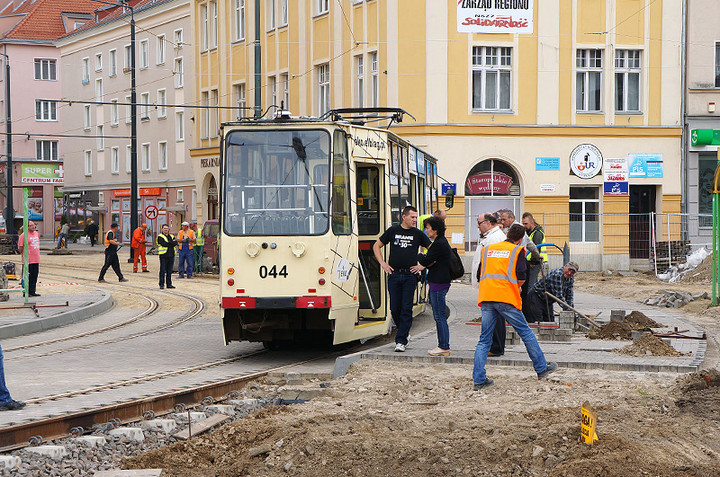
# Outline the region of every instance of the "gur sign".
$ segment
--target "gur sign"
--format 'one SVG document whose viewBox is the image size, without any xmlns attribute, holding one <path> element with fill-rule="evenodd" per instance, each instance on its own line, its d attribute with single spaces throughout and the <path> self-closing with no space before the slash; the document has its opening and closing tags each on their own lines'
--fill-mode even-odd
<svg viewBox="0 0 720 477">
<path fill-rule="evenodd" d="M 496 33 L 533 34 L 533 0 L 458 0 L 457 7 L 457 31 L 463 33 Z"/>
<path fill-rule="evenodd" d="M 603 163 L 603 158 L 598 148 L 591 144 L 581 144 L 574 149 L 570 155 L 570 164 L 572 172 L 577 176 L 583 179 L 591 179 L 601 171 Z"/>
</svg>

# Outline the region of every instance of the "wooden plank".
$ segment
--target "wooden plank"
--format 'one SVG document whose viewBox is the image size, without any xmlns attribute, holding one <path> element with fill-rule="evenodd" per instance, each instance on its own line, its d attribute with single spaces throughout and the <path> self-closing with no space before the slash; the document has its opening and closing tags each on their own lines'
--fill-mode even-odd
<svg viewBox="0 0 720 477">
<path fill-rule="evenodd" d="M 204 432 L 229 418 L 229 416 L 224 414 L 215 414 L 204 420 L 199 422 L 191 423 L 188 429 L 185 429 L 173 435 L 176 438 L 182 440 L 186 440 L 196 435 Z M 193 432 L 190 434 L 189 434 L 191 430 Z"/>
</svg>

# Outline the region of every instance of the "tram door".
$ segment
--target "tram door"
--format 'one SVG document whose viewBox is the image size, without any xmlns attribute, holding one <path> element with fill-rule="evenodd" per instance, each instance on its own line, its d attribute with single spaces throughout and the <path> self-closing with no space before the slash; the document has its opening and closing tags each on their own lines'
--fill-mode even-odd
<svg viewBox="0 0 720 477">
<path fill-rule="evenodd" d="M 356 176 L 358 231 L 359 236 L 358 245 L 358 257 L 361 269 L 360 278 L 358 286 L 359 310 L 360 321 L 384 321 L 386 317 L 385 293 L 386 285 L 386 277 L 374 256 L 372 248 L 374 244 L 383 232 L 383 211 L 385 202 L 382 196 L 382 190 L 384 183 L 384 173 L 382 165 L 356 163 Z"/>
</svg>

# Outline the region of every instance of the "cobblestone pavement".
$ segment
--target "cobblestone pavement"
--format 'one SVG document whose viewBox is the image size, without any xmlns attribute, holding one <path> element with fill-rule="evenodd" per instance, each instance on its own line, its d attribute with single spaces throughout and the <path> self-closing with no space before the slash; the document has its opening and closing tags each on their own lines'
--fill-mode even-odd
<svg viewBox="0 0 720 477">
<path fill-rule="evenodd" d="M 556 361 L 561 367 L 614 370 L 686 373 L 699 370 L 705 357 L 706 341 L 690 339 L 671 339 L 670 344 L 679 351 L 691 354 L 679 357 L 658 357 L 652 356 L 638 357 L 619 354 L 611 351 L 629 345 L 630 341 L 589 340 L 584 334 L 575 333 L 569 342 L 549 341 L 539 341 L 548 361 Z M 437 346 L 436 333 L 432 330 L 414 336 L 405 353 L 395 353 L 391 344 L 361 354 L 365 358 L 436 362 L 472 363 L 475 349 L 480 333 L 479 323 L 468 323 L 480 315 L 476 297 L 477 291 L 468 285 L 453 284 L 448 295 L 448 302 L 451 309 L 450 330 L 451 357 L 434 357 L 427 355 L 427 351 Z M 691 336 L 702 336 L 704 331 L 666 308 L 651 307 L 620 299 L 575 291 L 575 308 L 592 315 L 602 312 L 598 318 L 601 323 L 609 321 L 611 310 L 640 311 L 652 319 L 666 326 L 668 330 L 688 330 L 685 334 Z M 506 346 L 505 356 L 488 358 L 488 365 L 521 366 L 531 367 L 531 362 L 522 343 Z"/>
</svg>

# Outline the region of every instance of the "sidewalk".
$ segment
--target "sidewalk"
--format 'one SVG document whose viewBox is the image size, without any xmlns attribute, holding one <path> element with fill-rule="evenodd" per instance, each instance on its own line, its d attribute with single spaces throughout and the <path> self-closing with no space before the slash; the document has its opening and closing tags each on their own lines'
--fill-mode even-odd
<svg viewBox="0 0 720 477">
<path fill-rule="evenodd" d="M 570 341 L 566 342 L 539 341 L 548 361 L 556 361 L 561 367 L 591 369 L 686 373 L 700 370 L 705 356 L 707 340 L 672 339 L 670 343 L 677 350 L 690 355 L 677 357 L 653 356 L 637 357 L 615 353 L 611 351 L 626 346 L 632 341 L 589 340 L 583 333 L 574 333 Z M 413 335 L 405 353 L 394 353 L 394 343 L 360 353 L 349 360 L 364 358 L 403 361 L 443 363 L 460 363 L 472 365 L 475 349 L 480 333 L 479 323 L 467 323 L 480 316 L 476 295 L 477 291 L 468 285 L 453 284 L 448 295 L 448 304 L 451 310 L 449 322 L 450 332 L 451 357 L 433 357 L 428 355 L 427 350 L 437 347 L 436 333 L 433 329 Z M 621 299 L 584 293 L 575 291 L 575 307 L 591 314 L 602 313 L 597 320 L 602 324 L 609 321 L 611 310 L 640 311 L 655 321 L 664 325 L 671 331 L 676 327 L 680 330 L 690 330 L 684 334 L 692 336 L 702 336 L 703 330 L 683 319 L 666 308 L 651 307 Z M 505 356 L 488 358 L 488 365 L 524 366 L 531 370 L 531 362 L 522 343 L 512 345 L 506 345 Z"/>
</svg>

